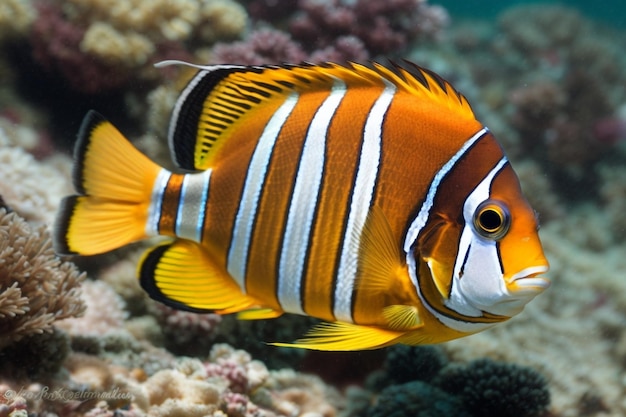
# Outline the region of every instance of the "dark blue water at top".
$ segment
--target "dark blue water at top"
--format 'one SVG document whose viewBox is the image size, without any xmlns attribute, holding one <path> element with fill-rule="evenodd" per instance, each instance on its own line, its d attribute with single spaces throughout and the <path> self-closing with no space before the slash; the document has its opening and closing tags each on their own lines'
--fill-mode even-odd
<svg viewBox="0 0 626 417">
<path fill-rule="evenodd" d="M 430 4 L 440 4 L 447 8 L 452 15 L 458 17 L 493 18 L 503 10 L 517 4 L 529 4 L 533 3 L 552 4 L 559 4 L 577 9 L 586 16 L 608 23 L 616 27 L 622 28 L 626 28 L 626 1 L 622 0 L 606 0 L 592 1 L 588 0 L 552 1 L 487 0 L 431 0 Z"/>
</svg>

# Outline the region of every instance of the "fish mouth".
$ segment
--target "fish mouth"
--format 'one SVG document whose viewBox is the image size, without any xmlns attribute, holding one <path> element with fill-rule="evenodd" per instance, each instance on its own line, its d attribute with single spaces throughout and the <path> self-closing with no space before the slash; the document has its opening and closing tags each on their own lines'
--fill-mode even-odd
<svg viewBox="0 0 626 417">
<path fill-rule="evenodd" d="M 551 285 L 551 281 L 547 277 L 538 276 L 548 271 L 549 267 L 546 265 L 539 265 L 537 266 L 529 267 L 515 274 L 508 279 L 509 283 L 515 285 L 519 290 L 542 291 L 546 289 Z"/>
</svg>

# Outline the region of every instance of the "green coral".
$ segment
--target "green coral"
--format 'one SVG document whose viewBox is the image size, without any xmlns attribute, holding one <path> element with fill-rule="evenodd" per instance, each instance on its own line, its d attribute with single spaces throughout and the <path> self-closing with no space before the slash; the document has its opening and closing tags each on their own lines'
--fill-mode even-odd
<svg viewBox="0 0 626 417">
<path fill-rule="evenodd" d="M 382 391 L 374 405 L 369 408 L 366 415 L 368 417 L 470 417 L 472 416 L 464 410 L 462 402 L 457 398 L 431 385 L 422 381 L 414 381 L 405 384 L 395 385 L 388 387 Z"/>
<path fill-rule="evenodd" d="M 397 345 L 388 349 L 388 351 L 385 362 L 385 367 L 388 377 L 392 383 L 398 384 L 416 380 L 424 381 L 428 382 L 440 372 L 443 367 L 447 364 L 448 360 L 440 347 L 432 346 L 417 346 Z"/>
<path fill-rule="evenodd" d="M 464 408 L 476 417 L 529 417 L 538 415 L 547 409 L 550 403 L 550 395 L 545 377 L 532 368 L 486 359 L 474 360 L 466 365 L 450 365 L 441 372 L 434 381 L 435 385 L 452 395 L 456 396 L 462 401 Z"/>
</svg>

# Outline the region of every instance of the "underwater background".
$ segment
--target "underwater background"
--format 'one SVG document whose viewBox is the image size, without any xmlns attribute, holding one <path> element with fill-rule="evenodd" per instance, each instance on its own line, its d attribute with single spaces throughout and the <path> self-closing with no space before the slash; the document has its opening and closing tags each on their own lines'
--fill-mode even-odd
<svg viewBox="0 0 626 417">
<path fill-rule="evenodd" d="M 0 416 L 343 416 L 517 416 L 626 416 L 626 53 L 626 4 L 620 1 L 545 2 L 378 0 L 0 0 L 0 405 Z M 399 346 L 369 352 L 323 353 L 271 347 L 263 342 L 296 339 L 312 325 L 312 319 L 291 316 L 256 322 L 238 322 L 234 317 L 176 311 L 148 299 L 135 280 L 136 264 L 149 242 L 138 243 L 102 256 L 58 260 L 51 248 L 50 231 L 61 197 L 72 193 L 70 148 L 86 111 L 96 109 L 117 124 L 141 150 L 162 165 L 172 166 L 165 141 L 169 116 L 178 93 L 192 74 L 175 67 L 156 69 L 153 64 L 165 59 L 181 59 L 198 63 L 275 64 L 286 62 L 409 59 L 442 75 L 467 97 L 480 121 L 490 128 L 502 144 L 541 223 L 540 235 L 551 266 L 552 287 L 533 301 L 515 318 L 488 331 L 438 346 L 411 347 Z"/>
</svg>

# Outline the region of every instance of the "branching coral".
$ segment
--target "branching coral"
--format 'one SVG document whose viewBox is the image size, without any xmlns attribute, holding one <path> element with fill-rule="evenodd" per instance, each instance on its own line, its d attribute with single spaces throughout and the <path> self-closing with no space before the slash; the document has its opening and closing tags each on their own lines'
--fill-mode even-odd
<svg viewBox="0 0 626 417">
<path fill-rule="evenodd" d="M 82 298 L 86 306 L 85 312 L 82 317 L 76 318 L 70 318 L 58 324 L 59 326 L 71 335 L 92 336 L 103 336 L 108 333 L 115 332 L 123 328 L 125 318 L 128 316 L 124 309 L 124 303 L 120 297 L 105 282 L 88 280 L 83 283 L 82 290 Z"/>
<path fill-rule="evenodd" d="M 7 213 L 5 209 L 0 210 L 0 349 L 9 345 L 29 335 L 51 332 L 53 324 L 58 320 L 79 316 L 84 310 L 84 305 L 80 299 L 79 285 L 84 278 L 84 274 L 79 273 L 75 266 L 68 262 L 63 262 L 54 255 L 49 234 L 44 227 L 34 230 L 21 218 L 16 213 Z"/>
</svg>

